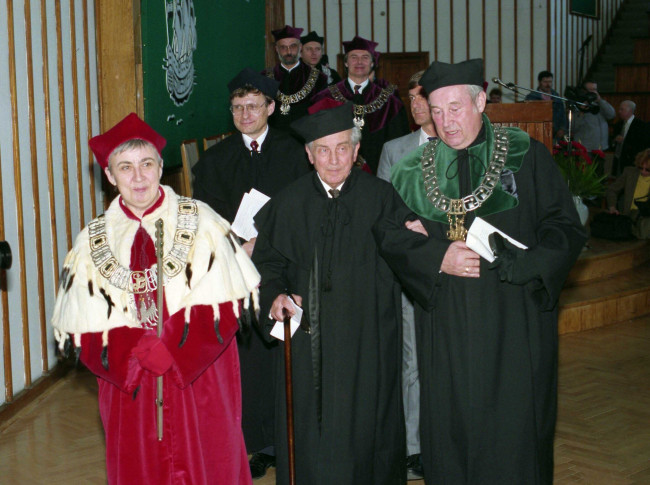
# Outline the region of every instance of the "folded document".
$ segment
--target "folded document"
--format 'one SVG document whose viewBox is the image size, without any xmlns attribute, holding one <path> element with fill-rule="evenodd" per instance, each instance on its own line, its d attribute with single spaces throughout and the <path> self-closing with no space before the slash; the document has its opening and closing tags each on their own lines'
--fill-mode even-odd
<svg viewBox="0 0 650 485">
<path fill-rule="evenodd" d="M 496 259 L 489 245 L 488 237 L 491 233 L 496 232 L 500 234 L 512 244 L 522 249 L 527 249 L 527 246 L 517 241 L 479 217 L 476 217 L 467 233 L 466 242 L 467 246 L 489 262 L 492 262 Z"/>
</svg>

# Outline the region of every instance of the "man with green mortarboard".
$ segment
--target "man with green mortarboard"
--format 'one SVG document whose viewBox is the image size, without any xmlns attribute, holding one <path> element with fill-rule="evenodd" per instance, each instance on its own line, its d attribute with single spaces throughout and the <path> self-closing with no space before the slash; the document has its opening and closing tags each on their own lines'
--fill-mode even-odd
<svg viewBox="0 0 650 485">
<path fill-rule="evenodd" d="M 495 127 L 483 112 L 486 102 L 483 85 L 483 60 L 475 59 L 455 64 L 434 61 L 419 82 L 428 94 L 428 101 L 439 139 L 428 142 L 393 166 L 390 180 L 408 206 L 419 216 L 429 236 L 402 232 L 397 220 L 393 226 L 374 228 L 382 253 L 414 299 L 421 398 L 420 439 L 426 483 L 502 484 L 507 483 L 553 483 L 553 440 L 556 417 L 557 383 L 557 302 L 561 288 L 586 239 L 569 192 L 547 148 L 519 129 Z M 465 243 L 467 230 L 478 216 L 528 248 L 520 249 L 506 239 L 492 234 L 489 238 L 495 260 L 490 264 Z"/>
</svg>

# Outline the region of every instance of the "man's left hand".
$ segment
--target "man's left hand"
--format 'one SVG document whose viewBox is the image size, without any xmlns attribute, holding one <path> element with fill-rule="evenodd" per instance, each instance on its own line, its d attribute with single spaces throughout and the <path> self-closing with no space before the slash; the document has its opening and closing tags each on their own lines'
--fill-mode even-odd
<svg viewBox="0 0 650 485">
<path fill-rule="evenodd" d="M 242 244 L 242 247 L 246 252 L 249 257 L 253 257 L 252 256 L 254 250 L 254 246 L 256 241 L 256 237 L 252 238 L 248 241 Z"/>
</svg>

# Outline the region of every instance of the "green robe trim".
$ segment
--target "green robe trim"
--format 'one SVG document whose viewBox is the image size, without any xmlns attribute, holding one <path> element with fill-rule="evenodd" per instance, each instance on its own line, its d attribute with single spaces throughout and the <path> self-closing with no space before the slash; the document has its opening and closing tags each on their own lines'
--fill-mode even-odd
<svg viewBox="0 0 650 485">
<path fill-rule="evenodd" d="M 391 168 L 391 182 L 409 208 L 418 215 L 428 219 L 448 224 L 447 214 L 435 208 L 426 195 L 424 184 L 421 159 L 426 143 L 407 155 Z M 436 151 L 436 170 L 441 191 L 450 198 L 459 198 L 459 190 L 458 177 L 448 179 L 445 174 L 449 165 L 457 156 L 457 151 L 440 141 Z M 474 146 L 469 147 L 472 190 L 479 186 L 483 175 L 483 168 L 472 162 L 473 156 L 489 163 L 494 141 L 494 130 L 487 116 L 483 113 L 483 122 L 486 128 L 486 140 Z M 520 169 L 524 157 L 530 146 L 530 137 L 526 132 L 514 127 L 505 127 L 509 140 L 509 150 L 504 169 L 514 173 Z M 518 198 L 506 192 L 499 181 L 491 196 L 479 208 L 474 211 L 477 216 L 485 216 L 514 208 L 518 205 Z"/>
</svg>

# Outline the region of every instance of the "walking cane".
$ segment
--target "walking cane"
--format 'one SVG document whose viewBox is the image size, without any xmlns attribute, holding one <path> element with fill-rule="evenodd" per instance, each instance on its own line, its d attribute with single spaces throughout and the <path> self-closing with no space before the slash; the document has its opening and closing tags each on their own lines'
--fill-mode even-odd
<svg viewBox="0 0 650 485">
<path fill-rule="evenodd" d="M 291 341 L 291 316 L 285 316 L 284 321 L 284 347 L 285 369 L 285 385 L 286 401 L 287 423 L 287 432 L 289 464 L 289 481 L 290 485 L 295 485 L 295 456 L 294 433 L 293 402 L 292 377 L 292 364 Z"/>
<path fill-rule="evenodd" d="M 163 219 L 158 219 L 155 224 L 156 230 L 156 242 L 155 244 L 157 260 L 157 334 L 160 339 L 163 328 L 163 275 L 162 265 L 163 251 Z M 157 376 L 157 396 L 156 400 L 157 416 L 157 435 L 158 441 L 162 441 L 163 437 L 163 376 Z"/>
</svg>

